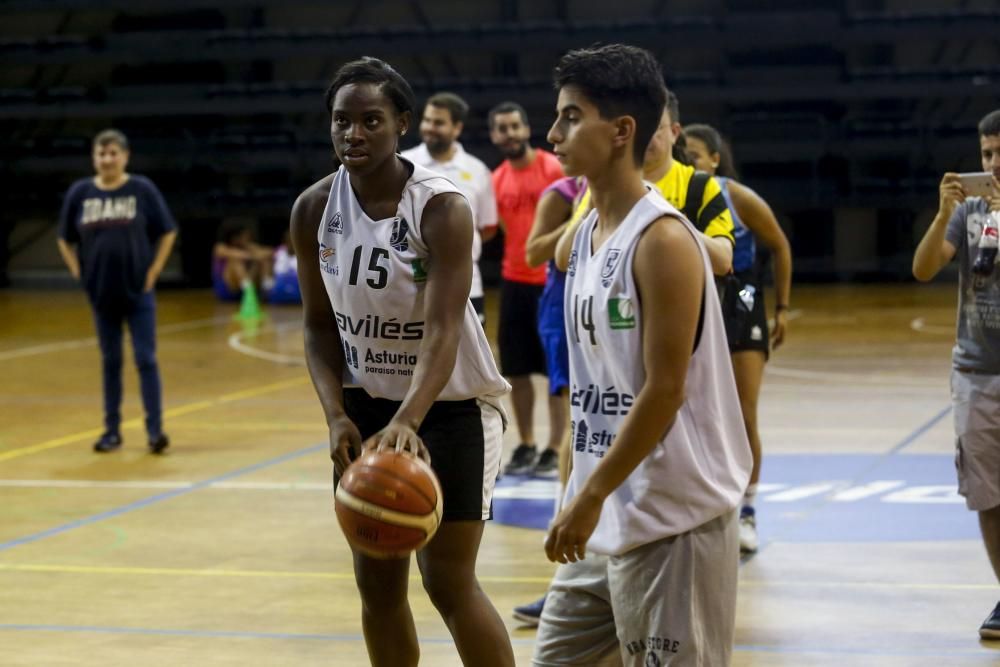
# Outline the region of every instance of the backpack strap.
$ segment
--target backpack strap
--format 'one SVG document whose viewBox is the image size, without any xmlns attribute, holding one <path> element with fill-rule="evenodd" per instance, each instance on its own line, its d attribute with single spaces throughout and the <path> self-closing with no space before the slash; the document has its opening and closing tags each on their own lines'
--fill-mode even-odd
<svg viewBox="0 0 1000 667">
<path fill-rule="evenodd" d="M 704 192 L 711 175 L 703 171 L 695 171 L 688 184 L 687 192 L 684 209 L 681 211 L 696 228 L 701 229 L 698 223 L 698 212 L 701 208 Z"/>
</svg>

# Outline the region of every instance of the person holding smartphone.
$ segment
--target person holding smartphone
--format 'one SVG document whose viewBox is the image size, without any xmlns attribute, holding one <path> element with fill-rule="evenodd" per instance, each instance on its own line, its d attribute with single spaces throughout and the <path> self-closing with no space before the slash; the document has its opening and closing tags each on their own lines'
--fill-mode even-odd
<svg viewBox="0 0 1000 667">
<path fill-rule="evenodd" d="M 965 497 L 968 508 L 977 512 L 985 546 L 996 577 L 1000 582 L 1000 272 L 996 266 L 997 224 L 1000 220 L 1000 108 L 986 115 L 978 125 L 982 169 L 992 174 L 992 189 L 988 197 L 969 196 L 958 173 L 944 173 L 939 189 L 939 210 L 916 250 L 913 262 L 913 274 L 919 281 L 929 281 L 957 255 L 959 260 L 959 301 L 956 344 L 954 348 L 951 387 L 956 443 L 956 464 L 960 493 Z M 983 639 L 1000 639 L 1000 606 L 999 602 L 979 630 Z"/>
</svg>

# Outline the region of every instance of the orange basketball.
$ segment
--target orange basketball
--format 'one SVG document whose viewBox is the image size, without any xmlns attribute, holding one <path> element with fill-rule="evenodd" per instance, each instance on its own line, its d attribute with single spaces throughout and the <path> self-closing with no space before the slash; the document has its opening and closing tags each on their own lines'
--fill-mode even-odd
<svg viewBox="0 0 1000 667">
<path fill-rule="evenodd" d="M 337 518 L 348 541 L 355 549 L 372 557 L 386 559 L 404 557 L 427 544 L 437 530 L 441 518 L 443 502 L 439 483 L 432 469 L 420 459 L 391 451 L 365 453 L 351 464 L 340 479 L 335 496 L 335 507 Z"/>
</svg>

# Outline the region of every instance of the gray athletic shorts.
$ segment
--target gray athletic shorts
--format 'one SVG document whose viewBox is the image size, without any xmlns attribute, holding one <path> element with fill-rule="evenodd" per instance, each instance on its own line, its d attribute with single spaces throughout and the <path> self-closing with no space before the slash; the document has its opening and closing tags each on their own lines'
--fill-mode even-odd
<svg viewBox="0 0 1000 667">
<path fill-rule="evenodd" d="M 1000 375 L 979 374 L 953 370 L 951 376 L 951 389 L 956 440 L 955 462 L 958 475 L 959 493 L 965 497 L 968 508 L 975 511 L 987 510 L 1000 505 Z"/>
<path fill-rule="evenodd" d="M 723 667 L 729 664 L 733 648 L 739 553 L 738 524 L 734 510 L 691 531 L 639 547 L 620 556 L 607 557 L 589 553 L 583 561 L 561 565 L 551 583 L 541 617 L 532 664 L 536 667 L 565 666 L 606 667 L 624 665 L 631 667 L 709 665 Z"/>
</svg>

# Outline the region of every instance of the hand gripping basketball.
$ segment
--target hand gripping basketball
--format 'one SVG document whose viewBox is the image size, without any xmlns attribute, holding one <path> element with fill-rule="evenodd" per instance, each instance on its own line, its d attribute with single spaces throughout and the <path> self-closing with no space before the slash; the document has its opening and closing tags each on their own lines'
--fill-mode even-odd
<svg viewBox="0 0 1000 667">
<path fill-rule="evenodd" d="M 442 516 L 443 500 L 439 483 L 433 470 L 423 461 L 413 456 L 389 450 L 379 451 L 369 450 L 351 464 L 340 479 L 335 496 L 335 508 L 338 520 L 347 540 L 353 549 L 372 557 L 382 559 L 403 558 L 426 545 L 436 532 Z"/>
</svg>

